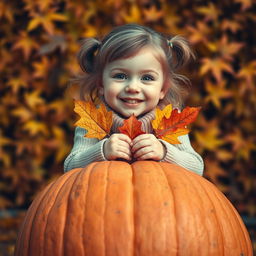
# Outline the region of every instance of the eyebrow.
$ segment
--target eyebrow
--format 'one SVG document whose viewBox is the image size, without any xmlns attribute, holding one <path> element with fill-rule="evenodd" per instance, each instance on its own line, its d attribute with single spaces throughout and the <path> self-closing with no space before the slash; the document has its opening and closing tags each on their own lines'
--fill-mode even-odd
<svg viewBox="0 0 256 256">
<path fill-rule="evenodd" d="M 160 74 L 156 71 L 151 69 L 144 69 L 146 70 L 141 70 L 140 73 L 156 73 L 154 74 L 158 75 Z M 109 71 L 111 72 L 116 71 L 120 71 L 127 72 L 130 70 L 123 68 L 116 67 L 114 68 L 113 68 Z"/>
</svg>

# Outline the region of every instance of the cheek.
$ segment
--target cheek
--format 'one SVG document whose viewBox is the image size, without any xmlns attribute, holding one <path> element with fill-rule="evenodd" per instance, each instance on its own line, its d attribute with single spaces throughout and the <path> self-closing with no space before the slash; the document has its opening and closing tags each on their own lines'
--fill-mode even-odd
<svg viewBox="0 0 256 256">
<path fill-rule="evenodd" d="M 108 84 L 109 85 L 105 85 L 104 89 L 103 87 L 104 94 L 103 94 L 105 99 L 108 101 L 112 101 L 116 98 L 119 93 L 119 91 L 117 87 L 116 86 L 112 86 Z"/>
</svg>

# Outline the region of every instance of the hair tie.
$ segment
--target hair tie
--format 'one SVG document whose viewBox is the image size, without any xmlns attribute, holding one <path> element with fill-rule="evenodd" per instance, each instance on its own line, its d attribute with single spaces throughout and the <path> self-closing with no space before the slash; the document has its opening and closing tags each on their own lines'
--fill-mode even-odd
<svg viewBox="0 0 256 256">
<path fill-rule="evenodd" d="M 167 43 L 169 47 L 173 48 L 173 43 L 169 40 L 167 40 Z"/>
</svg>

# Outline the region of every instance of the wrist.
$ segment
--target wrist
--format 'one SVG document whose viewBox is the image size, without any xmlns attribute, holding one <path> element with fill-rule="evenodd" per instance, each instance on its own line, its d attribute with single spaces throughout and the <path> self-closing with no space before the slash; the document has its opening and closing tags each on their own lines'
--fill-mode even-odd
<svg viewBox="0 0 256 256">
<path fill-rule="evenodd" d="M 108 139 L 105 139 L 104 143 L 103 141 L 103 147 L 102 145 L 103 152 L 102 152 L 105 159 L 108 160 L 109 160 L 108 157 L 107 152 L 106 154 L 107 150 L 107 145 Z"/>
<path fill-rule="evenodd" d="M 160 142 L 162 146 L 162 151 L 163 149 L 162 153 L 163 151 L 162 158 L 160 160 L 160 161 L 164 159 L 167 153 L 167 149 L 165 145 L 165 144 L 160 141 Z"/>
</svg>

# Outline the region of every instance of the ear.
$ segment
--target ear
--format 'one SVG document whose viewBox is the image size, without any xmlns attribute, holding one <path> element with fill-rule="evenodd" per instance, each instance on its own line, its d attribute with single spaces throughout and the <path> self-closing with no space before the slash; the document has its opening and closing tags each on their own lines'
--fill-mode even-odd
<svg viewBox="0 0 256 256">
<path fill-rule="evenodd" d="M 104 95 L 104 90 L 103 86 L 100 86 L 99 89 L 99 95 L 102 96 Z"/>
<path fill-rule="evenodd" d="M 171 87 L 170 80 L 167 78 L 165 78 L 163 84 L 160 94 L 160 95 L 159 99 L 161 100 L 165 97 L 168 92 L 170 87 Z"/>
<path fill-rule="evenodd" d="M 161 90 L 159 99 L 162 100 L 164 98 L 168 91 L 168 87 L 167 86 L 163 86 L 162 90 Z"/>
</svg>

